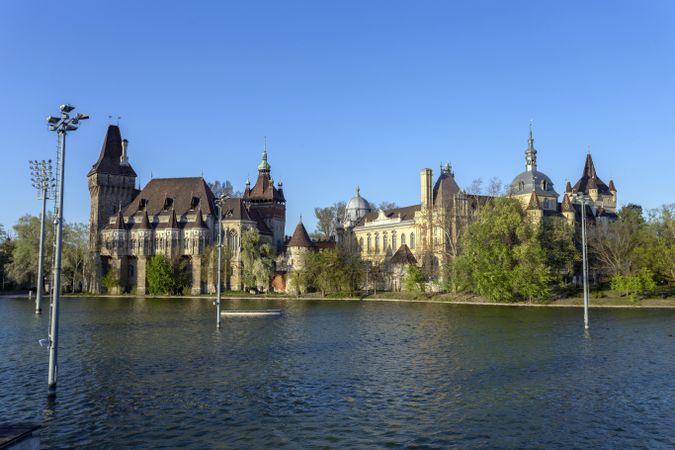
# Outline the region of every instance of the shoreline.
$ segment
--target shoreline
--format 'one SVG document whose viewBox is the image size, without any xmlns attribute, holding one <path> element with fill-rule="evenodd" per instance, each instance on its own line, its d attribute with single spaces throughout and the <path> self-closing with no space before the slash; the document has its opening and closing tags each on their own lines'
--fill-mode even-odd
<svg viewBox="0 0 675 450">
<path fill-rule="evenodd" d="M 551 301 L 547 303 L 538 303 L 520 302 L 506 303 L 475 300 L 430 299 L 416 299 L 377 297 L 318 297 L 300 296 L 229 295 L 221 297 L 221 301 L 234 300 L 259 300 L 270 301 L 274 300 L 291 301 L 346 301 L 369 302 L 414 303 L 483 306 L 514 307 L 557 308 L 583 308 L 582 299 L 578 298 L 569 298 Z M 675 309 L 675 299 L 646 299 L 633 303 L 608 303 L 614 300 L 625 302 L 625 299 L 604 298 L 590 300 L 589 309 Z M 162 296 L 140 295 L 76 294 L 63 294 L 61 298 L 114 298 L 169 299 L 200 299 L 214 301 L 215 295 Z M 9 294 L 7 295 L 0 295 L 0 299 L 5 298 L 18 298 L 29 299 L 25 294 Z M 664 301 L 666 304 L 657 304 Z"/>
</svg>

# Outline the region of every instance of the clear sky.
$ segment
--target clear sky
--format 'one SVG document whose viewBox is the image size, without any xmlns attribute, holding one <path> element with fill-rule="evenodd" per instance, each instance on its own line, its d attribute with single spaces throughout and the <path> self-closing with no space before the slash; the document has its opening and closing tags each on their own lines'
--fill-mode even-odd
<svg viewBox="0 0 675 450">
<path fill-rule="evenodd" d="M 419 202 L 419 169 L 431 166 L 436 176 L 440 162 L 451 161 L 460 186 L 467 187 L 473 179 L 497 177 L 508 182 L 523 169 L 529 122 L 533 119 L 539 169 L 551 177 L 559 194 L 568 178 L 573 184 L 580 175 L 589 144 L 601 179 L 615 179 L 620 204 L 635 202 L 649 208 L 675 201 L 673 182 L 675 131 L 675 0 L 594 1 L 360 1 L 174 2 L 125 1 L 105 2 L 3 2 L 0 17 L 0 153 L 0 222 L 8 229 L 23 213 L 39 214 L 39 204 L 30 183 L 27 160 L 55 158 L 56 136 L 47 131 L 45 117 L 58 112 L 58 105 L 68 101 L 92 116 L 69 140 L 66 171 L 66 220 L 87 222 L 89 207 L 86 173 L 97 158 L 110 116 L 120 117 L 121 132 L 129 141 L 129 157 L 143 184 L 153 177 L 198 176 L 203 173 L 206 180 L 228 179 L 241 191 L 248 175 L 254 180 L 265 135 L 267 139 L 274 180 L 283 179 L 287 202 L 287 233 L 291 233 L 300 214 L 312 229 L 312 208 L 351 198 L 357 184 L 370 202 L 395 201 L 401 206 Z"/>
</svg>

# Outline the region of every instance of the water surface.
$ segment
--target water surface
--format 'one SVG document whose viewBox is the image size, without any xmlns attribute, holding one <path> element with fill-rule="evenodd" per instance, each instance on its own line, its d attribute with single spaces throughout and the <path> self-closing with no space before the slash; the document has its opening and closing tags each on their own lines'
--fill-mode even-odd
<svg viewBox="0 0 675 450">
<path fill-rule="evenodd" d="M 454 448 L 672 448 L 675 444 L 675 310 L 591 310 L 591 335 L 583 335 L 581 309 L 516 308 L 413 303 L 302 301 L 225 301 L 225 308 L 282 308 L 282 318 L 230 318 L 216 331 L 214 306 L 206 299 L 79 298 L 62 301 L 60 362 L 57 400 L 46 401 L 47 351 L 36 342 L 47 335 L 47 314 L 37 318 L 28 299 L 0 299 L 0 422 L 34 421 L 41 424 L 44 448 Z"/>
</svg>

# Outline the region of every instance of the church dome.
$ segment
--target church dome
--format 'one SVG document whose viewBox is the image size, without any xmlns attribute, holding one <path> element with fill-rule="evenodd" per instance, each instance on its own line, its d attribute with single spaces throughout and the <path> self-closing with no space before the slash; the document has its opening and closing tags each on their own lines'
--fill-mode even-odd
<svg viewBox="0 0 675 450">
<path fill-rule="evenodd" d="M 360 195 L 360 190 L 357 186 L 356 195 L 349 200 L 345 208 L 345 221 L 356 221 L 364 216 L 368 213 L 372 211 L 371 207 L 368 201 Z"/>
<path fill-rule="evenodd" d="M 526 166 L 526 170 L 515 177 L 510 186 L 511 195 L 518 195 L 532 193 L 539 195 L 550 196 L 558 196 L 554 189 L 552 180 L 547 175 L 537 170 L 537 151 L 534 147 L 534 142 L 531 125 L 528 142 L 528 146 L 525 152 Z"/>
</svg>

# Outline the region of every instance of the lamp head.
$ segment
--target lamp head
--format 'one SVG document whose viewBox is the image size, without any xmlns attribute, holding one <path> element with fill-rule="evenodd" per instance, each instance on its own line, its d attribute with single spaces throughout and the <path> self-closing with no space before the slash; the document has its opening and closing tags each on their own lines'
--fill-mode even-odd
<svg viewBox="0 0 675 450">
<path fill-rule="evenodd" d="M 69 113 L 75 109 L 76 108 L 72 105 L 68 104 L 62 104 L 60 107 L 60 111 L 63 113 Z"/>
</svg>

